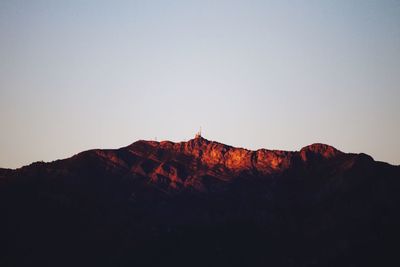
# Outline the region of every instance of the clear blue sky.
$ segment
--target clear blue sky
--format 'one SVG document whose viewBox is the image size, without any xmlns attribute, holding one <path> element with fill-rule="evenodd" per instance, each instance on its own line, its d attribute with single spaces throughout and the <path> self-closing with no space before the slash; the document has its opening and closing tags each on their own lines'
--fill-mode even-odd
<svg viewBox="0 0 400 267">
<path fill-rule="evenodd" d="M 315 142 L 328 143 L 346 152 L 366 152 L 378 160 L 400 165 L 400 1 L 280 1 L 147 1 L 15 1 L 1 0 L 0 8 L 0 167 L 18 167 L 39 160 L 49 161 L 70 156 L 80 151 L 92 148 L 114 148 L 127 145 L 139 139 L 151 139 L 179 141 L 191 139 L 201 125 L 206 138 L 251 149 L 264 148 L 294 150 Z"/>
</svg>

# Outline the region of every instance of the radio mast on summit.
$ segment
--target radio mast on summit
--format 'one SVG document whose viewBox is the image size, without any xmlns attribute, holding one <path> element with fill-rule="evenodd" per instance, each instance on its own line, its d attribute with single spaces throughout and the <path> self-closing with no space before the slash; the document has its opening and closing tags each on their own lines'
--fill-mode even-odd
<svg viewBox="0 0 400 267">
<path fill-rule="evenodd" d="M 196 133 L 195 138 L 195 139 L 200 138 L 202 137 L 201 133 L 202 135 L 202 129 L 200 126 L 200 130 Z"/>
</svg>

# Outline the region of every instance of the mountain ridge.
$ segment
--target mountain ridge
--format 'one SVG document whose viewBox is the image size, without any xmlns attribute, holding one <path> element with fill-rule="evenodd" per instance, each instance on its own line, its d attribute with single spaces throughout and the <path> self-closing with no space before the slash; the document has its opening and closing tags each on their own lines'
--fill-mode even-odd
<svg viewBox="0 0 400 267">
<path fill-rule="evenodd" d="M 129 170 L 129 174 L 146 177 L 150 177 L 150 181 L 154 183 L 169 183 L 167 188 L 174 189 L 194 186 L 196 190 L 204 191 L 205 187 L 199 181 L 204 176 L 227 181 L 236 177 L 247 175 L 259 177 L 279 174 L 298 164 L 305 165 L 311 162 L 331 160 L 337 157 L 354 158 L 358 154 L 344 153 L 327 144 L 315 143 L 304 147 L 299 151 L 270 150 L 264 148 L 253 150 L 228 145 L 198 136 L 196 138 L 181 142 L 139 140 L 127 146 L 116 149 L 95 149 L 84 151 L 66 159 L 45 163 L 39 162 L 31 164 L 49 166 L 53 164 L 59 164 L 65 161 L 78 161 L 86 157 L 94 158 L 116 168 Z"/>
<path fill-rule="evenodd" d="M 175 142 L 167 140 L 160 141 L 148 140 L 141 139 L 134 142 L 126 146 L 118 148 L 105 149 L 101 148 L 88 149 L 78 153 L 66 158 L 53 160 L 54 161 L 35 161 L 27 165 L 22 166 L 17 168 L 4 168 L 0 167 L 0 170 L 17 170 L 31 165 L 44 163 L 46 164 L 69 159 L 77 156 L 81 154 L 90 153 L 94 151 L 115 151 L 123 149 L 128 149 L 135 146 L 139 144 L 143 144 L 161 148 L 172 148 L 183 145 L 188 144 L 195 144 L 204 143 L 208 145 L 212 145 L 215 147 L 219 146 L 225 149 L 241 151 L 246 151 L 251 153 L 264 152 L 270 152 L 290 154 L 295 154 L 299 153 L 305 162 L 307 159 L 306 154 L 315 154 L 327 158 L 332 157 L 339 154 L 364 155 L 375 161 L 370 155 L 363 153 L 346 153 L 339 150 L 333 146 L 328 144 L 318 142 L 307 145 L 297 150 L 267 149 L 269 148 L 250 149 L 243 147 L 237 147 L 219 142 L 215 141 L 212 141 L 200 136 L 196 138 L 190 139 L 186 141 Z M 376 161 L 388 164 L 392 166 L 398 166 L 386 162 L 380 161 Z"/>
</svg>

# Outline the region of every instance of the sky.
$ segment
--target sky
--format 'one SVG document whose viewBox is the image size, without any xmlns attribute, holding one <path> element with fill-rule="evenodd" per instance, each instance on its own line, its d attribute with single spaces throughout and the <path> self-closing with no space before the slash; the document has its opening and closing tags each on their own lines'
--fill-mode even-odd
<svg viewBox="0 0 400 267">
<path fill-rule="evenodd" d="M 0 0 L 0 167 L 17 168 L 35 161 L 50 161 L 71 156 L 84 150 L 95 148 L 116 148 L 128 145 L 140 139 L 182 141 L 192 139 L 201 125 L 204 138 L 248 149 L 267 149 L 298 150 L 307 145 L 318 142 L 327 143 L 345 152 L 367 153 L 377 160 L 400 165 L 400 1 L 379 0 L 297 1 L 206 0 L 196 1 L 92 1 L 88 0 L 52 1 L 18 1 Z"/>
</svg>

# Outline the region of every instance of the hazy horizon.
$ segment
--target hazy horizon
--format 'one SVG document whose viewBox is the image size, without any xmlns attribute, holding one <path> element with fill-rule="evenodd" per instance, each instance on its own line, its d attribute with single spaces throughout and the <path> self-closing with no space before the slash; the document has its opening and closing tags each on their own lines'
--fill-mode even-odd
<svg viewBox="0 0 400 267">
<path fill-rule="evenodd" d="M 15 168 L 37 161 L 49 161 L 69 157 L 82 151 L 94 148 L 116 148 L 125 146 L 140 139 L 182 141 L 191 139 L 202 125 L 204 138 L 254 150 L 258 148 L 296 150 L 313 143 L 325 143 L 345 152 L 368 153 L 373 159 L 400 165 L 400 1 L 104 1 L 0 1 L 0 116 L 1 127 L 0 150 L 0 168 Z"/>
</svg>

